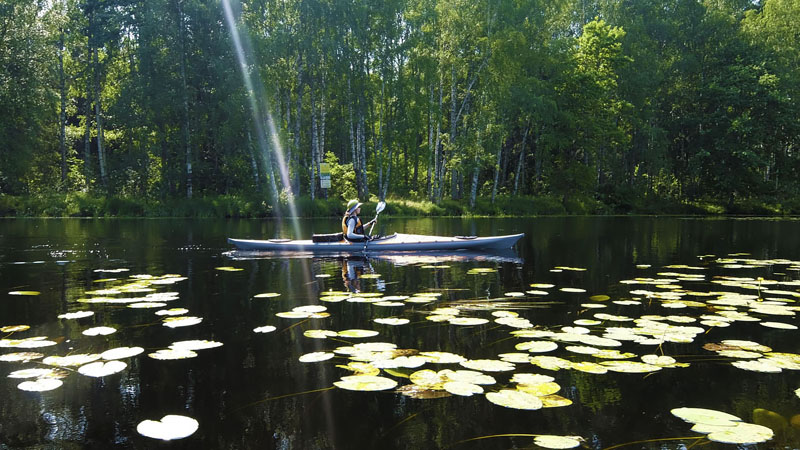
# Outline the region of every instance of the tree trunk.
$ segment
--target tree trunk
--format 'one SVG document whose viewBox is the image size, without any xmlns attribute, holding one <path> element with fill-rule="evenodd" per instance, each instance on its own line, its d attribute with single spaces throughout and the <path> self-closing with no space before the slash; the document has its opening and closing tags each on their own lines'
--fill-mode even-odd
<svg viewBox="0 0 800 450">
<path fill-rule="evenodd" d="M 363 200 L 369 200 L 369 192 L 367 172 L 366 135 L 365 115 L 363 109 L 359 116 L 359 122 L 358 126 L 359 130 L 359 144 L 360 152 L 359 158 L 361 166 L 360 169 L 360 173 L 362 178 L 363 194 Z"/>
<path fill-rule="evenodd" d="M 313 84 L 310 90 L 311 114 L 311 142 L 310 168 L 309 187 L 309 192 L 311 200 L 315 200 L 316 188 L 316 175 L 318 171 L 317 151 L 318 141 L 317 114 L 316 109 L 316 101 L 314 93 Z"/>
<path fill-rule="evenodd" d="M 457 83 L 455 66 L 451 66 L 451 100 L 450 123 L 449 148 L 448 155 L 448 160 L 452 160 L 456 155 L 456 143 L 457 123 L 458 119 L 457 112 Z M 460 198 L 460 194 L 458 188 L 458 178 L 459 170 L 454 166 L 453 166 L 450 173 L 451 179 L 451 197 L 454 201 Z"/>
<path fill-rule="evenodd" d="M 431 172 L 434 165 L 434 159 L 435 151 L 433 138 L 434 134 L 433 106 L 434 100 L 434 85 L 430 83 L 429 87 L 430 97 L 428 106 L 429 114 L 428 142 L 429 160 L 427 169 L 426 190 L 430 199 L 434 199 L 434 193 L 433 193 Z"/>
<path fill-rule="evenodd" d="M 300 192 L 299 185 L 300 187 L 300 137 L 302 113 L 302 106 L 303 86 L 301 60 L 298 55 L 297 62 L 298 67 L 297 80 L 297 86 L 296 109 L 294 128 L 294 146 L 295 150 L 294 159 L 291 164 L 294 166 L 294 179 L 292 185 L 292 193 L 299 196 Z"/>
<path fill-rule="evenodd" d="M 513 196 L 517 197 L 519 190 L 519 182 L 522 175 L 525 160 L 526 152 L 526 143 L 527 139 L 530 129 L 530 125 L 526 125 L 526 128 L 524 132 L 520 153 L 515 174 L 515 180 L 514 187 Z"/>
<path fill-rule="evenodd" d="M 361 196 L 362 191 L 361 182 L 361 178 L 359 175 L 358 153 L 356 150 L 357 133 L 354 132 L 353 113 L 353 104 L 350 78 L 348 75 L 348 128 L 350 140 L 351 154 L 352 164 L 355 175 L 356 189 L 359 196 Z"/>
<path fill-rule="evenodd" d="M 176 0 L 176 4 L 178 13 L 179 32 L 179 36 L 181 48 L 180 63 L 180 71 L 182 87 L 183 118 L 183 142 L 185 153 L 186 175 L 186 194 L 188 199 L 192 199 L 193 189 L 192 157 L 190 139 L 188 93 L 186 74 L 186 48 L 183 12 L 181 6 L 181 0 Z"/>
<path fill-rule="evenodd" d="M 94 79 L 95 115 L 97 130 L 97 145 L 98 159 L 100 170 L 102 188 L 106 191 L 108 188 L 107 183 L 105 157 L 103 147 L 102 110 L 100 92 L 100 78 L 99 74 L 100 70 L 99 65 L 99 49 L 95 48 L 94 51 Z"/>
<path fill-rule="evenodd" d="M 59 44 L 59 70 L 60 92 L 60 104 L 59 127 L 59 145 L 61 157 L 61 189 L 66 190 L 67 172 L 67 160 L 66 137 L 66 80 L 64 70 L 64 33 L 62 28 L 60 35 Z"/>
<path fill-rule="evenodd" d="M 473 172 L 471 188 L 469 208 L 474 210 L 476 202 L 477 191 L 477 187 L 479 179 L 479 161 L 476 161 L 476 165 Z"/>
<path fill-rule="evenodd" d="M 502 157 L 502 152 L 504 144 L 505 143 L 501 143 L 498 148 L 497 155 L 495 163 L 495 167 L 493 184 L 491 198 L 491 204 L 495 203 L 499 178 L 500 174 L 500 164 Z"/>
<path fill-rule="evenodd" d="M 378 189 L 379 197 L 383 190 L 383 159 L 382 155 L 383 149 L 383 132 L 384 110 L 385 79 L 382 79 L 381 88 L 381 98 L 380 107 L 381 109 L 378 118 L 378 123 L 379 127 L 376 145 L 376 162 L 378 174 Z"/>
<path fill-rule="evenodd" d="M 261 192 L 261 186 L 257 161 L 255 150 L 252 141 L 251 133 L 249 132 L 247 133 L 248 141 L 248 145 L 251 162 L 251 164 L 253 171 L 255 185 L 257 190 Z"/>
<path fill-rule="evenodd" d="M 437 114 L 437 118 L 435 147 L 435 172 L 434 191 L 435 193 L 433 201 L 437 203 L 441 200 L 444 169 L 443 168 L 443 160 L 441 140 L 441 114 Z M 443 84 L 440 76 L 438 111 L 441 112 L 443 101 Z"/>
</svg>

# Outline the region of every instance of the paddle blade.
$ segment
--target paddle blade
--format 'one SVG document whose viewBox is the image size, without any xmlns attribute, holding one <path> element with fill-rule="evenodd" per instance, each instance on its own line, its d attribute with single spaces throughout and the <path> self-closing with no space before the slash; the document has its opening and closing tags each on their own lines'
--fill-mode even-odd
<svg viewBox="0 0 800 450">
<path fill-rule="evenodd" d="M 386 205 L 385 201 L 381 201 L 377 204 L 376 209 L 376 216 L 385 209 Z"/>
</svg>

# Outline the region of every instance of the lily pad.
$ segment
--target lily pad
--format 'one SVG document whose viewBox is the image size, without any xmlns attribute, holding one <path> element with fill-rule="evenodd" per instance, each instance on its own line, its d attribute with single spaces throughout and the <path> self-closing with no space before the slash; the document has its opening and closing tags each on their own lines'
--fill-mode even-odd
<svg viewBox="0 0 800 450">
<path fill-rule="evenodd" d="M 101 358 L 101 354 L 72 354 L 74 355 L 60 356 L 55 355 L 44 358 L 42 362 L 45 364 L 60 367 L 76 367 L 93 362 Z"/>
<path fill-rule="evenodd" d="M 373 330 L 357 329 L 351 329 L 342 331 L 338 332 L 339 337 L 358 338 L 365 338 L 377 336 L 379 333 Z"/>
<path fill-rule="evenodd" d="M 552 449 L 566 449 L 578 447 L 584 439 L 577 436 L 568 436 L 546 435 L 538 435 L 534 440 L 535 444 L 541 447 Z"/>
<path fill-rule="evenodd" d="M 20 296 L 37 296 L 41 294 L 41 292 L 37 291 L 11 291 L 7 294 L 11 295 Z"/>
<path fill-rule="evenodd" d="M 53 373 L 53 369 L 43 368 L 32 368 L 30 369 L 23 369 L 11 372 L 6 376 L 9 378 L 36 378 L 45 376 L 49 375 Z"/>
<path fill-rule="evenodd" d="M 34 352 L 14 352 L 16 353 L 11 353 L 0 355 L 0 361 L 7 362 L 26 362 L 37 359 L 43 358 L 45 354 Z"/>
<path fill-rule="evenodd" d="M 144 349 L 141 347 L 119 347 L 112 349 L 108 350 L 100 354 L 101 358 L 105 360 L 114 360 L 132 357 L 140 354 L 144 352 Z"/>
<path fill-rule="evenodd" d="M 484 359 L 479 359 L 477 360 L 469 360 L 460 362 L 459 364 L 464 367 L 478 371 L 495 372 L 511 371 L 515 369 L 515 365 L 511 363 L 498 360 Z"/>
<path fill-rule="evenodd" d="M 454 395 L 463 396 L 471 396 L 475 394 L 481 394 L 484 392 L 483 388 L 479 385 L 465 382 L 457 381 L 449 381 L 443 384 L 444 390 Z"/>
<path fill-rule="evenodd" d="M 259 333 L 267 333 L 272 332 L 276 330 L 276 326 L 266 325 L 264 326 L 258 327 L 253 329 L 254 332 Z"/>
<path fill-rule="evenodd" d="M 737 422 L 742 422 L 739 417 L 720 411 L 710 409 L 686 407 L 672 409 L 670 412 L 675 416 L 689 423 L 722 426 L 733 426 Z"/>
<path fill-rule="evenodd" d="M 720 430 L 709 433 L 706 437 L 711 441 L 723 443 L 749 445 L 765 442 L 773 438 L 774 432 L 770 428 L 760 425 L 745 423 L 739 423 L 732 427 L 722 427 Z"/>
<path fill-rule="evenodd" d="M 471 326 L 482 325 L 488 323 L 489 321 L 488 319 L 467 317 L 457 317 L 448 319 L 448 322 L 453 325 L 464 326 Z"/>
<path fill-rule="evenodd" d="M 180 341 L 172 343 L 168 348 L 175 350 L 187 350 L 194 351 L 214 348 L 219 347 L 223 345 L 223 343 L 215 341 L 205 340 L 187 340 L 185 341 Z"/>
<path fill-rule="evenodd" d="M 164 349 L 148 354 L 148 357 L 158 360 L 173 360 L 193 358 L 197 356 L 196 352 L 190 350 L 174 349 Z"/>
<path fill-rule="evenodd" d="M 254 298 L 272 298 L 280 296 L 282 294 L 271 292 L 269 293 L 262 293 L 254 295 L 253 299 Z"/>
<path fill-rule="evenodd" d="M 215 267 L 215 270 L 221 271 L 232 272 L 236 272 L 245 270 L 243 268 L 239 268 L 228 266 L 223 266 L 221 267 Z"/>
<path fill-rule="evenodd" d="M 308 353 L 303 355 L 299 357 L 299 361 L 306 363 L 315 362 L 319 362 L 331 359 L 331 358 L 335 357 L 335 354 L 330 352 L 314 352 Z"/>
<path fill-rule="evenodd" d="M 194 419 L 186 416 L 176 415 L 165 415 L 160 421 L 147 420 L 140 422 L 137 426 L 137 432 L 142 435 L 151 438 L 165 440 L 165 441 L 185 438 L 196 432 L 199 427 L 199 423 Z"/>
<path fill-rule="evenodd" d="M 401 318 L 377 318 L 372 320 L 377 323 L 387 325 L 396 326 L 408 324 L 410 321 L 409 319 Z"/>
<path fill-rule="evenodd" d="M 17 385 L 18 388 L 25 391 L 36 392 L 40 392 L 53 390 L 63 385 L 63 383 L 61 380 L 53 378 L 39 378 L 33 381 L 26 381 L 21 383 Z"/>
<path fill-rule="evenodd" d="M 201 323 L 203 319 L 199 317 L 189 316 L 183 316 L 179 317 L 169 317 L 164 319 L 162 325 L 167 327 L 174 328 L 190 326 L 195 325 Z"/>
<path fill-rule="evenodd" d="M 499 406 L 516 409 L 531 410 L 541 409 L 543 406 L 541 399 L 535 395 L 516 390 L 502 390 L 498 392 L 490 392 L 485 394 L 485 397 L 491 402 Z"/>
<path fill-rule="evenodd" d="M 56 316 L 60 319 L 78 319 L 93 316 L 95 313 L 92 311 L 76 311 L 78 312 L 66 313 Z"/>
<path fill-rule="evenodd" d="M 28 325 L 14 325 L 10 326 L 5 326 L 1 328 L 0 327 L 0 332 L 7 333 L 19 332 L 28 330 L 31 327 Z"/>
<path fill-rule="evenodd" d="M 173 308 L 169 309 L 161 310 L 155 312 L 156 315 L 161 316 L 179 316 L 185 314 L 189 312 L 189 310 L 185 308 Z"/>
<path fill-rule="evenodd" d="M 397 386 L 397 381 L 385 377 L 364 375 L 343 376 L 340 381 L 334 382 L 334 385 L 342 389 L 357 391 L 378 391 L 391 389 Z"/>
<path fill-rule="evenodd" d="M 126 363 L 121 361 L 114 360 L 105 362 L 99 361 L 84 365 L 78 368 L 78 372 L 84 375 L 94 377 L 102 377 L 120 372 L 127 367 Z"/>
<path fill-rule="evenodd" d="M 94 327 L 83 331 L 82 334 L 88 336 L 103 336 L 112 334 L 117 331 L 115 328 L 111 327 L 99 326 L 101 327 Z"/>
</svg>

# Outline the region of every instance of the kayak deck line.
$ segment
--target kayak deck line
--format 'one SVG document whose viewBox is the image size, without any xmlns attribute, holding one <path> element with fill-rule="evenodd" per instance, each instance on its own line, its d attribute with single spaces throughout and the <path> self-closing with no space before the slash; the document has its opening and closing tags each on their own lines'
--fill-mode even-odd
<svg viewBox="0 0 800 450">
<path fill-rule="evenodd" d="M 229 238 L 228 242 L 241 250 L 298 251 L 327 252 L 362 253 L 392 251 L 426 251 L 449 250 L 488 249 L 511 248 L 517 241 L 523 237 L 525 233 L 501 236 L 480 237 L 472 236 L 461 236 L 449 237 L 396 233 L 388 236 L 365 242 L 350 242 L 346 241 L 332 242 L 313 242 L 309 240 L 276 239 L 260 240 L 254 240 Z"/>
</svg>

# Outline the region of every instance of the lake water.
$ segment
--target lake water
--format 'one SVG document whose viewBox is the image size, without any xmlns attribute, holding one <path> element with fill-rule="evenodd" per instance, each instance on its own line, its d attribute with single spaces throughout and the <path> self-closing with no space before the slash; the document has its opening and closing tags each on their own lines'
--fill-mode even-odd
<svg viewBox="0 0 800 450">
<path fill-rule="evenodd" d="M 686 406 L 731 413 L 745 422 L 766 424 L 777 431 L 773 438 L 752 448 L 800 448 L 800 343 L 796 313 L 800 294 L 800 222 L 796 220 L 611 217 L 561 217 L 526 219 L 384 219 L 380 231 L 446 235 L 493 235 L 527 233 L 513 251 L 487 254 L 444 254 L 359 258 L 270 255 L 232 252 L 225 238 L 295 237 L 292 222 L 249 220 L 0 220 L 0 356 L 35 351 L 28 362 L 0 361 L 0 448 L 238 448 L 318 449 L 536 448 L 533 435 L 580 436 L 584 448 L 602 449 L 639 440 L 626 448 L 687 448 L 703 436 L 670 411 Z M 410 374 L 424 370 L 477 370 L 493 377 L 495 383 L 476 386 L 487 393 L 528 390 L 516 406 L 547 406 L 538 410 L 502 407 L 504 394 L 450 395 L 440 380 L 411 391 Z M 141 354 L 116 359 L 126 364 L 119 372 L 97 377 L 78 373 L 79 365 L 57 368 L 49 356 L 94 355 L 117 347 L 142 347 Z M 139 434 L 138 424 L 172 414 L 195 418 L 200 427 L 187 438 L 165 442 Z M 379 391 L 356 391 L 333 386 L 356 368 L 395 381 L 398 387 Z M 147 356 L 186 340 L 212 341 L 223 346 L 195 350 L 196 357 L 161 361 Z M 42 377 L 64 383 L 55 389 L 33 393 L 17 386 L 40 378 L 7 378 L 21 369 L 56 369 Z M 378 331 L 374 337 L 331 336 L 324 340 L 305 336 L 311 330 L 345 331 L 353 329 Z M 300 220 L 300 234 L 335 232 L 337 221 Z M 553 378 L 547 385 L 516 382 L 537 373 Z M 434 363 L 436 353 L 443 352 L 463 363 Z M 352 345 L 384 342 L 372 352 L 352 350 Z M 335 356 L 320 362 L 300 362 L 299 357 L 320 351 L 319 359 Z M 327 308 L 301 308 L 297 318 L 275 316 L 311 304 Z M 448 385 L 448 390 L 477 389 L 472 382 Z M 409 319 L 395 325 L 373 321 L 377 318 Z M 82 312 L 85 318 L 57 318 L 64 314 Z M 670 356 L 656 360 L 641 361 L 644 355 Z M 737 446 L 712 443 L 713 449 Z M 268 325 L 275 331 L 254 332 Z"/>
</svg>

